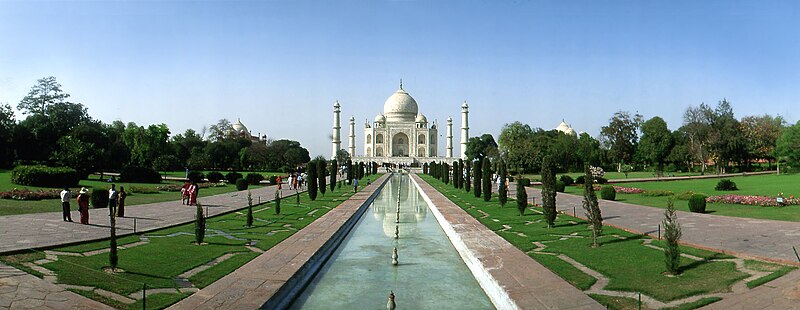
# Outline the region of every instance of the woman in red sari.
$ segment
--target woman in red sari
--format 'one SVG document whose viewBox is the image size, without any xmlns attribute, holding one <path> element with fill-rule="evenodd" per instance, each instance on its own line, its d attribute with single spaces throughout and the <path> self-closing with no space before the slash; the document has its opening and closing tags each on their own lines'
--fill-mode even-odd
<svg viewBox="0 0 800 310">
<path fill-rule="evenodd" d="M 88 191 L 85 187 L 81 188 L 81 189 L 77 198 L 77 202 L 79 207 L 78 209 L 80 214 L 80 220 L 81 224 L 88 224 L 89 214 L 89 203 L 90 199 L 89 196 Z"/>
<path fill-rule="evenodd" d="M 191 185 L 188 181 L 181 187 L 182 204 L 187 205 L 189 204 L 189 192 Z"/>
<path fill-rule="evenodd" d="M 189 188 L 189 205 L 196 205 L 199 192 L 199 187 L 196 183 L 192 183 L 190 187 Z"/>
</svg>

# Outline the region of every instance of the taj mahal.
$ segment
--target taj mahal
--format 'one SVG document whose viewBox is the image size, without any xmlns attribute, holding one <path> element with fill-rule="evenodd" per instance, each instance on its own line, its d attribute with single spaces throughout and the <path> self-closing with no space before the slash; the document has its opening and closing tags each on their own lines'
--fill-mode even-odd
<svg viewBox="0 0 800 310">
<path fill-rule="evenodd" d="M 459 157 L 453 157 L 453 121 L 449 116 L 446 121 L 446 152 L 444 156 L 440 156 L 438 150 L 438 124 L 434 122 L 429 122 L 426 116 L 419 112 L 419 108 L 415 99 L 403 89 L 403 85 L 401 80 L 399 89 L 392 94 L 384 103 L 383 112 L 376 115 L 372 123 L 365 122 L 363 136 L 363 148 L 357 153 L 356 146 L 355 117 L 351 117 L 349 121 L 348 151 L 354 162 L 375 162 L 379 164 L 397 164 L 416 165 L 436 161 L 452 161 L 466 158 L 465 151 L 467 142 L 469 138 L 468 113 L 469 108 L 466 100 L 461 106 L 461 121 L 460 152 Z M 332 158 L 336 156 L 337 152 L 342 149 L 341 140 L 341 128 L 340 124 L 341 106 L 337 100 L 333 107 Z"/>
</svg>

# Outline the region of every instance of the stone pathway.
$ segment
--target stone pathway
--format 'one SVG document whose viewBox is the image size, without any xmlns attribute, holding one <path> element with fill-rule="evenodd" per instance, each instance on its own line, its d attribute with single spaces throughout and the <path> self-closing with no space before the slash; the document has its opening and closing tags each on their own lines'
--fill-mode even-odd
<svg viewBox="0 0 800 310">
<path fill-rule="evenodd" d="M 68 291 L 64 288 L 47 282 L 34 276 L 0 263 L 0 309 L 112 309 L 111 307 Z"/>
</svg>

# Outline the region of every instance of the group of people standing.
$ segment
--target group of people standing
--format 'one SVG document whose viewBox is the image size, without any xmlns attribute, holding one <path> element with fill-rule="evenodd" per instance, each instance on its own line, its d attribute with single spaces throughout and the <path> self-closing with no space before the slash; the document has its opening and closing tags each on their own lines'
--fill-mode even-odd
<svg viewBox="0 0 800 310">
<path fill-rule="evenodd" d="M 199 186 L 194 182 L 186 182 L 181 189 L 182 204 L 191 206 L 197 204 L 197 199 L 199 192 Z"/>
<path fill-rule="evenodd" d="M 290 173 L 289 178 L 288 184 L 290 190 L 302 190 L 302 189 L 305 185 L 306 180 L 307 176 L 306 173 Z M 279 183 L 278 181 L 279 185 L 280 187 L 280 181 Z"/>
<path fill-rule="evenodd" d="M 123 186 L 121 186 L 119 191 L 117 191 L 113 183 L 108 191 L 109 198 L 108 205 L 110 215 L 114 215 L 118 217 L 124 217 L 125 205 L 125 200 L 128 195 Z M 88 189 L 82 187 L 76 199 L 77 201 L 81 224 L 89 224 L 89 211 L 90 197 Z M 62 211 L 63 221 L 73 222 L 70 212 L 70 201 L 72 197 L 72 191 L 66 186 L 60 194 L 62 205 Z"/>
</svg>

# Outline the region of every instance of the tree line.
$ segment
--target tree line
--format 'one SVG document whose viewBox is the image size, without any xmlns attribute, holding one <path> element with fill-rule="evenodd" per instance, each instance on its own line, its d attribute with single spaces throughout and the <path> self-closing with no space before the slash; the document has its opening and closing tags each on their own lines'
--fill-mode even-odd
<svg viewBox="0 0 800 310">
<path fill-rule="evenodd" d="M 12 167 L 16 165 L 35 164 L 73 167 L 82 178 L 95 171 L 118 171 L 127 166 L 146 167 L 160 171 L 190 169 L 282 170 L 288 171 L 310 160 L 309 152 L 296 141 L 288 140 L 262 140 L 236 134 L 228 120 L 224 119 L 200 132 L 190 129 L 181 134 L 172 135 L 166 124 L 139 125 L 133 122 L 125 123 L 118 120 L 108 124 L 91 117 L 83 104 L 69 101 L 70 95 L 62 90 L 62 85 L 57 82 L 55 77 L 46 77 L 38 80 L 16 107 L 26 117 L 18 121 L 10 104 L 0 104 L 0 142 L 3 146 L 0 150 L 0 167 Z"/>
</svg>

